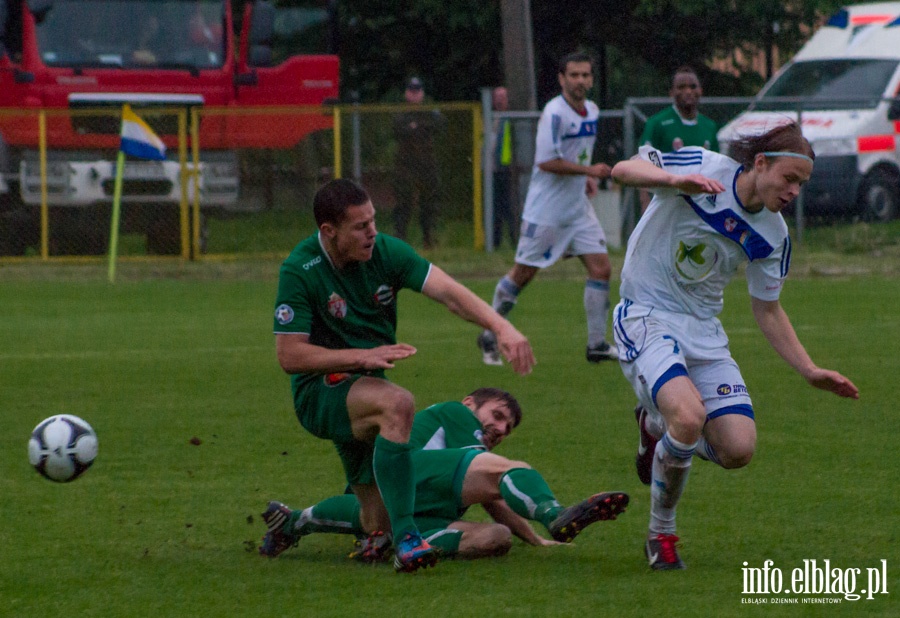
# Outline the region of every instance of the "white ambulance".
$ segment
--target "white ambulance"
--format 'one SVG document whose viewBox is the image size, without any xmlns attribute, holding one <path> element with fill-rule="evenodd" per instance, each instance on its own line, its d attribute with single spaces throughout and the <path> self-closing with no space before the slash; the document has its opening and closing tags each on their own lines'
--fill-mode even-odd
<svg viewBox="0 0 900 618">
<path fill-rule="evenodd" d="M 718 137 L 723 153 L 738 136 L 762 132 L 787 118 L 796 119 L 799 113 L 804 134 L 810 141 L 816 153 L 814 172 L 806 187 L 803 199 L 804 213 L 813 216 L 849 216 L 875 221 L 886 221 L 900 214 L 900 100 L 892 101 L 900 88 L 900 1 L 847 6 L 836 13 L 764 87 L 748 109 L 720 130 Z"/>
</svg>

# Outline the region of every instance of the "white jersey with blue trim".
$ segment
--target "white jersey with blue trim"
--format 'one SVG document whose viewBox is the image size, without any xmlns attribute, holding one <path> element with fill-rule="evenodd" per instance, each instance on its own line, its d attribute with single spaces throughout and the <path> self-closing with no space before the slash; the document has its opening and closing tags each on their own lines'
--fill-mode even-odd
<svg viewBox="0 0 900 618">
<path fill-rule="evenodd" d="M 586 195 L 586 176 L 557 174 L 541 170 L 537 165 L 556 159 L 561 159 L 582 165 L 590 165 L 598 128 L 599 108 L 591 101 L 585 101 L 586 115 L 582 116 L 569 105 L 561 94 L 547 102 L 542 112 L 537 129 L 534 165 L 522 217 L 527 222 L 548 225 L 569 225 L 583 218 L 592 207 Z"/>
<path fill-rule="evenodd" d="M 639 156 L 668 172 L 681 175 L 699 174 L 718 181 L 726 188 L 724 193 L 687 195 L 670 188 L 652 189 L 656 193 L 629 240 L 620 289 L 621 296 L 644 306 L 706 318 L 717 316 L 722 309 L 724 289 L 742 263 L 747 263 L 746 274 L 750 296 L 767 301 L 777 300 L 789 269 L 791 245 L 787 227 L 781 215 L 763 208 L 755 214 L 745 210 L 736 193 L 736 182 L 743 166 L 728 157 L 699 147 L 687 147 L 666 155 L 649 146 L 641 146 Z"/>
</svg>

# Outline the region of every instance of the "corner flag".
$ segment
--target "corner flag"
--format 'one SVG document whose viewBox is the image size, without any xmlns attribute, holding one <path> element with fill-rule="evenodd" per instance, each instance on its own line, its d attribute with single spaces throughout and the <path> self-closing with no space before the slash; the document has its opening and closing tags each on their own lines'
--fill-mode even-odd
<svg viewBox="0 0 900 618">
<path fill-rule="evenodd" d="M 126 103 L 122 109 L 122 121 L 120 137 L 120 145 L 116 165 L 108 258 L 108 278 L 111 284 L 115 282 L 119 232 L 123 175 L 126 154 L 138 158 L 164 161 L 166 148 L 162 141 L 153 131 L 145 121 L 132 111 L 130 105 Z"/>
<path fill-rule="evenodd" d="M 166 148 L 162 141 L 153 131 L 145 121 L 132 111 L 128 103 L 123 105 L 120 150 L 129 155 L 143 159 L 164 160 Z"/>
</svg>

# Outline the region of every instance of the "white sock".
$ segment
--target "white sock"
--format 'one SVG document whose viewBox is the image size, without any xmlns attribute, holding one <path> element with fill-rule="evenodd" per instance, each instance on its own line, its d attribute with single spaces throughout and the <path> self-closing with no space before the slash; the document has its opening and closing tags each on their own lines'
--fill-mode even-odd
<svg viewBox="0 0 900 618">
<path fill-rule="evenodd" d="M 696 447 L 695 455 L 704 460 L 713 462 L 721 466 L 721 463 L 715 450 L 711 444 L 703 437 L 701 437 Z"/>
<path fill-rule="evenodd" d="M 609 281 L 586 279 L 584 293 L 584 306 L 587 318 L 588 338 L 588 347 L 597 347 L 606 340 L 607 321 L 609 310 Z"/>
<path fill-rule="evenodd" d="M 665 434 L 667 427 L 665 420 L 661 414 L 652 410 L 652 409 L 645 408 L 647 411 L 644 421 L 644 426 L 649 434 L 658 440 Z"/>
<path fill-rule="evenodd" d="M 649 530 L 651 534 L 675 534 L 675 515 L 676 507 L 686 483 L 692 460 L 697 444 L 684 444 L 674 439 L 667 431 L 657 444 L 653 459 L 651 489 L 651 513 Z"/>
</svg>

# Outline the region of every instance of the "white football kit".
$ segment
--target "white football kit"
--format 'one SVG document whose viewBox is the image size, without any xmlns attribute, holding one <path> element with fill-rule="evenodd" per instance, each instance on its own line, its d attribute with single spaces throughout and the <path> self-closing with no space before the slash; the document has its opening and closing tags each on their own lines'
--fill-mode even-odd
<svg viewBox="0 0 900 618">
<path fill-rule="evenodd" d="M 699 174 L 719 181 L 726 189 L 721 195 L 686 195 L 669 188 L 655 189 L 655 195 L 630 238 L 621 278 L 621 299 L 614 312 L 614 329 L 622 368 L 644 407 L 657 412 L 656 395 L 661 386 L 677 375 L 688 375 L 700 392 L 709 418 L 736 412 L 753 418 L 752 403 L 737 365 L 730 356 L 727 336 L 717 316 L 722 310 L 724 289 L 742 263 L 747 263 L 746 274 L 750 296 L 767 301 L 777 300 L 789 267 L 791 248 L 787 227 L 781 215 L 764 208 L 754 214 L 745 210 L 736 194 L 736 181 L 742 165 L 723 155 L 697 147 L 690 147 L 666 154 L 644 145 L 638 155 L 668 172 L 681 175 Z"/>
<path fill-rule="evenodd" d="M 586 176 L 557 174 L 541 170 L 538 165 L 558 158 L 583 165 L 590 165 L 598 128 L 599 109 L 592 101 L 585 101 L 586 115 L 582 116 L 570 106 L 563 96 L 559 95 L 548 102 L 541 115 L 537 129 L 534 165 L 522 216 L 522 224 L 516 258 L 517 263 L 543 268 L 553 264 L 565 254 L 576 255 L 607 253 L 606 239 L 586 192 Z"/>
</svg>

